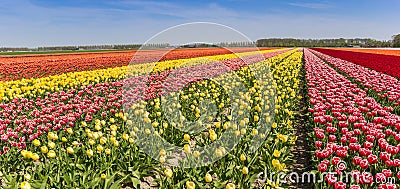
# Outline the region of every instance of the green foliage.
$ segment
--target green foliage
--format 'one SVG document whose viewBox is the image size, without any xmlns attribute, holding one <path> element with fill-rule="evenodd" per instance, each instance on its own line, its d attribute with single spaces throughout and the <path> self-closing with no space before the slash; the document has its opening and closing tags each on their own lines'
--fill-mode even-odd
<svg viewBox="0 0 400 189">
<path fill-rule="evenodd" d="M 393 47 L 400 47 L 400 34 L 396 34 L 398 35 L 394 35 L 393 37 L 393 41 L 392 44 L 393 42 Z"/>
</svg>

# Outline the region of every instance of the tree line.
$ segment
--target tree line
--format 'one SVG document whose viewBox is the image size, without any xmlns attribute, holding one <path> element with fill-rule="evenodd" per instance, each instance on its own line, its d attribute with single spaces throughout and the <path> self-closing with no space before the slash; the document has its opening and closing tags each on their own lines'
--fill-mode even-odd
<svg viewBox="0 0 400 189">
<path fill-rule="evenodd" d="M 351 39 L 346 39 L 342 38 L 336 39 L 304 39 L 284 38 L 280 38 L 260 39 L 256 41 L 257 46 L 262 47 L 363 47 L 367 48 L 380 47 L 396 47 L 399 43 L 395 41 L 395 37 L 393 37 L 393 40 L 383 41 L 376 40 L 372 39 L 363 39 L 359 38 Z M 400 35 L 399 36 L 400 39 Z"/>
</svg>

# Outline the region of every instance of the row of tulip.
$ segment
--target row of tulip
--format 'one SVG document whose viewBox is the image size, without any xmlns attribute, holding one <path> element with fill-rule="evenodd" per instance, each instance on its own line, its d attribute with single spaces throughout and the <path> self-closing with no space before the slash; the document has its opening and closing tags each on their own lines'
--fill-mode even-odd
<svg viewBox="0 0 400 189">
<path fill-rule="evenodd" d="M 166 162 L 162 166 L 165 176 L 160 183 L 162 187 L 171 188 L 182 188 L 186 183 L 186 188 L 204 187 L 217 188 L 248 188 L 253 187 L 258 174 L 267 168 L 268 172 L 286 171 L 291 162 L 291 156 L 289 148 L 293 145 L 296 138 L 292 133 L 292 125 L 294 121 L 294 111 L 297 107 L 299 81 L 297 77 L 301 67 L 302 52 L 293 53 L 288 59 L 283 58 L 294 52 L 289 52 L 277 56 L 266 62 L 261 62 L 218 77 L 191 85 L 180 94 L 172 93 L 164 99 L 156 99 L 150 102 L 150 106 L 144 107 L 139 103 L 129 106 L 132 116 L 128 118 L 137 123 L 137 142 L 152 156 Z M 182 149 L 169 150 L 171 146 L 148 136 L 152 134 L 158 136 L 163 136 L 163 139 L 181 147 Z M 191 129 L 202 124 L 206 125 L 206 131 L 202 130 L 196 134 L 180 132 L 181 128 Z M 181 168 L 170 168 L 169 163 L 176 164 L 177 160 L 183 166 L 195 166 L 208 164 L 207 168 L 202 167 L 189 169 Z M 204 102 L 210 98 L 215 107 L 204 108 Z M 267 186 L 279 187 L 279 183 L 268 180 Z M 278 85 L 277 90 L 278 97 L 274 100 L 274 86 Z M 273 128 L 269 136 L 268 124 Z M 269 68 L 275 71 L 268 75 Z M 209 115 L 202 119 L 201 114 Z M 174 109 L 181 108 L 182 113 Z M 239 88 L 246 88 L 245 93 Z M 251 151 L 256 151 L 249 156 Z M 193 74 L 187 73 L 187 77 Z M 280 80 L 272 80 L 273 77 Z M 140 113 L 148 111 L 144 115 Z M 213 114 L 215 119 L 210 118 Z M 188 111 L 184 111 L 187 107 Z"/>
<path fill-rule="evenodd" d="M 336 50 L 323 48 L 314 48 L 313 50 L 335 57 L 355 63 L 365 67 L 373 69 L 380 72 L 385 73 L 391 76 L 396 77 L 400 77 L 400 65 L 397 63 L 400 62 L 400 56 L 396 56 L 380 54 L 375 54 L 359 52 L 353 52 L 340 50 Z"/>
<path fill-rule="evenodd" d="M 336 48 L 338 49 L 332 48 L 336 50 L 341 50 L 355 52 L 361 52 L 365 53 L 380 54 L 389 55 L 400 56 L 400 51 L 398 49 L 394 49 L 386 48 L 388 49 L 371 48 Z"/>
<path fill-rule="evenodd" d="M 264 54 L 268 57 L 268 53 L 278 51 L 276 50 L 267 50 L 262 52 L 257 51 L 233 54 L 210 56 L 195 58 L 183 59 L 149 63 L 139 64 L 135 64 L 127 66 L 95 70 L 78 72 L 63 73 L 63 74 L 39 78 L 23 79 L 4 82 L 0 82 L 0 100 L 7 102 L 15 98 L 35 98 L 39 96 L 42 96 L 49 92 L 51 93 L 62 90 L 66 90 L 77 87 L 86 85 L 120 80 L 129 77 L 164 71 L 184 67 L 232 59 L 238 59 L 238 57 L 255 56 L 261 56 L 260 53 Z"/>
<path fill-rule="evenodd" d="M 47 55 L 0 57 L 1 68 L 0 75 L 0 81 L 6 81 L 15 80 L 44 77 L 64 73 L 80 71 L 85 71 L 125 66 L 129 65 L 132 60 L 132 57 L 135 57 L 134 61 L 142 63 L 147 62 L 161 61 L 191 58 L 227 54 L 251 51 L 257 50 L 253 48 L 234 48 L 230 49 L 218 48 L 204 48 L 202 49 L 185 49 L 163 50 L 149 50 L 131 51 L 115 52 L 67 54 Z"/>
<path fill-rule="evenodd" d="M 312 50 L 312 52 L 326 61 L 342 72 L 347 75 L 358 84 L 367 90 L 373 90 L 369 93 L 375 93 L 377 98 L 387 99 L 387 103 L 384 104 L 394 105 L 396 109 L 400 102 L 400 81 L 393 77 L 359 65 L 337 58 Z"/>
<path fill-rule="evenodd" d="M 308 110 L 311 115 L 310 118 L 311 125 L 314 127 L 313 138 L 315 142 L 315 154 L 314 159 L 317 164 L 318 171 L 324 178 L 325 182 L 317 184 L 317 187 L 324 188 L 333 188 L 337 189 L 348 188 L 352 189 L 377 187 L 380 188 L 396 188 L 395 184 L 383 182 L 397 175 L 400 176 L 398 154 L 400 147 L 397 142 L 400 140 L 400 117 L 391 113 L 394 108 L 381 106 L 374 98 L 367 97 L 365 91 L 359 88 L 345 77 L 337 72 L 307 49 L 304 54 L 305 58 L 305 66 L 309 100 L 310 106 Z"/>
<path fill-rule="evenodd" d="M 141 181 L 162 176 L 154 181 L 161 187 L 184 185 L 189 189 L 198 186 L 223 187 L 230 188 L 251 186 L 257 174 L 267 166 L 272 170 L 285 170 L 286 165 L 291 162 L 288 148 L 294 143 L 295 137 L 290 134 L 296 108 L 299 82 L 298 76 L 301 66 L 302 53 L 291 51 L 249 66 L 238 61 L 227 64 L 230 69 L 218 67 L 230 73 L 220 72 L 206 64 L 193 67 L 201 73 L 210 68 L 211 74 L 200 74 L 201 77 L 186 81 L 177 87 L 172 87 L 169 94 L 158 95 L 132 104 L 132 110 L 123 113 L 123 95 L 124 81 L 120 81 L 83 86 L 68 91 L 47 94 L 41 98 L 31 99 L 22 98 L 1 104 L 1 115 L 6 118 L 1 120 L 1 136 L 2 154 L 0 158 L 2 163 L 0 181 L 4 181 L 10 187 L 20 186 L 47 187 L 96 187 L 115 188 L 123 184 L 139 187 Z M 137 147 L 142 135 L 158 135 L 177 145 L 184 146 L 185 154 L 199 155 L 193 145 L 198 138 L 193 135 L 178 131 L 179 123 L 165 121 L 164 112 L 160 110 L 167 97 L 179 98 L 174 107 L 181 107 L 183 119 L 196 119 L 203 110 L 199 105 L 203 98 L 211 98 L 218 108 L 215 112 L 216 118 L 212 119 L 205 132 L 200 133 L 204 140 L 213 141 L 220 137 L 227 128 L 236 129 L 235 134 L 244 135 L 239 148 L 235 147 L 231 152 L 224 148 L 219 148 L 215 152 L 218 157 L 224 156 L 213 165 L 192 169 L 171 168 L 164 163 L 172 157 L 166 150 L 160 152 L 159 162 L 154 160 Z M 244 108 L 252 111 L 236 125 L 230 125 L 228 120 L 233 118 L 225 114 L 233 109 L 229 102 L 235 102 Z M 254 136 L 267 139 L 261 150 L 257 150 L 255 156 L 249 156 L 248 152 L 249 140 Z M 271 109 L 274 100 L 261 98 L 261 94 L 275 95 L 274 85 L 277 93 L 275 116 L 275 124 L 272 114 L 261 114 L 261 109 Z M 226 94 L 235 88 L 238 82 L 244 83 L 246 91 L 240 98 L 231 100 Z M 265 118 L 273 127 L 272 135 L 267 136 L 266 130 L 257 130 L 257 122 Z M 131 115 L 145 115 L 143 122 L 133 121 Z M 144 129 L 139 125 L 151 121 L 152 129 Z M 192 76 L 194 72 L 186 69 L 186 77 Z M 160 78 L 155 76 L 149 83 L 157 82 Z M 170 75 L 185 75 L 183 70 Z M 272 67 L 273 74 L 263 74 Z M 270 186 L 278 183 L 269 181 Z M 158 90 L 148 90 L 152 94 Z M 239 75 L 235 83 L 235 74 Z M 258 160 L 258 154 L 264 158 Z M 188 82 L 199 81 L 189 85 Z M 214 81 L 208 79 L 215 76 Z"/>
</svg>

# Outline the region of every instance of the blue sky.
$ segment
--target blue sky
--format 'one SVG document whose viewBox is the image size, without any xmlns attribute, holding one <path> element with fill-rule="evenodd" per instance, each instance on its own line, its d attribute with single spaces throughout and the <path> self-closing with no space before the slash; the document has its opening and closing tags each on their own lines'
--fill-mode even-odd
<svg viewBox="0 0 400 189">
<path fill-rule="evenodd" d="M 213 22 L 229 26 L 241 32 L 253 40 L 261 38 L 279 37 L 308 38 L 353 38 L 357 37 L 389 40 L 391 36 L 400 32 L 400 0 L 327 0 L 323 1 L 305 0 L 282 0 L 278 1 L 266 0 L 260 1 L 238 0 L 224 0 L 214 1 L 202 0 L 198 1 L 184 0 L 172 0 L 168 1 L 154 0 L 147 1 L 143 0 L 16 0 L 2 0 L 0 4 L 0 46 L 8 46 L 12 47 L 25 46 L 31 47 L 59 45 L 120 44 L 142 43 L 164 29 L 180 24 L 191 22 Z"/>
</svg>

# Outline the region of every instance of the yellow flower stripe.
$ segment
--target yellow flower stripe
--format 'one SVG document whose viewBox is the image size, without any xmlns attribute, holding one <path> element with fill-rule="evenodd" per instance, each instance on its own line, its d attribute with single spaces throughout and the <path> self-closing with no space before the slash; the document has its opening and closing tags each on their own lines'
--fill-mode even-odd
<svg viewBox="0 0 400 189">
<path fill-rule="evenodd" d="M 276 49 L 272 50 L 256 51 L 242 53 L 218 55 L 184 59 L 174 60 L 169 60 L 161 62 L 156 62 L 132 65 L 127 66 L 103 69 L 87 71 L 64 73 L 63 74 L 39 78 L 24 79 L 4 82 L 0 82 L 0 100 L 8 101 L 16 97 L 18 98 L 29 97 L 35 97 L 39 95 L 42 95 L 46 92 L 52 92 L 70 89 L 79 86 L 119 80 L 132 76 L 144 75 L 153 72 L 157 72 L 201 64 L 247 56 L 277 51 L 281 49 Z"/>
</svg>

